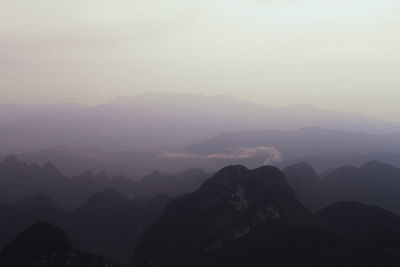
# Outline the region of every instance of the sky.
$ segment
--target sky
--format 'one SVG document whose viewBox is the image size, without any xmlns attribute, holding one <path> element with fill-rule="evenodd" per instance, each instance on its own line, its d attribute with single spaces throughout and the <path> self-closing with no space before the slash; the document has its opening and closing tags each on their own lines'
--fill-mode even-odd
<svg viewBox="0 0 400 267">
<path fill-rule="evenodd" d="M 0 103 L 26 103 L 31 104 L 65 102 L 78 102 L 91 105 L 103 103 L 117 96 L 157 92 L 198 93 L 209 95 L 224 94 L 270 106 L 280 106 L 296 104 L 310 104 L 324 108 L 360 112 L 393 121 L 398 121 L 400 92 L 400 4 L 397 0 L 169 0 L 0 0 Z"/>
</svg>

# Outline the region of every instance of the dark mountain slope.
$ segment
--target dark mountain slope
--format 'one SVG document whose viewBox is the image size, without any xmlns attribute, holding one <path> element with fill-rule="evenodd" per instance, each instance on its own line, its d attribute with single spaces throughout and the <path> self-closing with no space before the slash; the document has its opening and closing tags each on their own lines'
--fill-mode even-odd
<svg viewBox="0 0 400 267">
<path fill-rule="evenodd" d="M 193 259 L 204 259 L 195 266 L 212 263 L 218 253 L 232 244 L 251 233 L 265 228 L 271 236 L 277 231 L 312 221 L 312 214 L 303 207 L 296 199 L 294 193 L 285 181 L 284 175 L 277 169 L 273 167 L 264 167 L 253 170 L 249 170 L 242 166 L 231 166 L 223 169 L 203 184 L 200 189 L 193 193 L 179 197 L 170 203 L 161 217 L 146 234 L 135 252 L 133 266 L 149 266 L 151 262 L 155 266 L 162 266 L 167 263 L 172 266 L 182 266 L 194 264 Z"/>
<path fill-rule="evenodd" d="M 338 202 L 318 212 L 317 215 L 325 226 L 331 230 L 346 236 L 347 238 L 360 243 L 372 250 L 378 251 L 382 254 L 387 254 L 388 263 L 393 265 L 400 264 L 400 218 L 392 213 L 377 207 L 362 204 L 355 202 Z"/>
<path fill-rule="evenodd" d="M 297 197 L 305 206 L 311 210 L 315 211 L 320 209 L 324 207 L 329 204 L 332 198 L 323 178 L 317 175 L 312 166 L 305 162 L 301 162 L 290 166 L 284 169 L 283 172 L 287 178 L 288 183 L 295 191 Z"/>
<path fill-rule="evenodd" d="M 274 167 L 263 167 L 253 170 L 249 170 L 242 166 L 231 166 L 223 169 L 208 180 L 195 192 L 177 198 L 170 203 L 159 220 L 150 228 L 135 250 L 131 266 L 397 266 L 400 262 L 396 253 L 398 247 L 396 235 L 399 225 L 397 217 L 377 208 L 365 207 L 359 204 L 351 206 L 338 204 L 339 208 L 331 207 L 314 215 L 303 207 L 297 200 L 293 191 L 287 183 L 284 174 Z M 376 221 L 371 228 L 369 223 L 353 232 L 347 230 L 362 224 L 363 220 Z M 307 165 L 302 164 L 296 167 L 313 173 Z M 383 226 L 387 231 L 375 231 L 374 225 Z M 347 211 L 352 214 L 347 218 Z"/>
<path fill-rule="evenodd" d="M 103 267 L 116 267 L 121 265 L 103 257 L 96 256 L 92 254 L 77 252 L 72 248 L 71 243 L 67 236 L 67 233 L 62 229 L 46 223 L 37 223 L 28 227 L 23 231 L 2 250 L 0 256 L 0 262 L 1 266 L 14 267 L 86 267 L 94 266 Z"/>
<path fill-rule="evenodd" d="M 11 206 L 16 209 L 23 212 L 33 218 L 39 221 L 43 221 L 52 223 L 57 225 L 61 225 L 66 220 L 68 215 L 67 211 L 66 211 L 55 204 L 50 197 L 45 194 L 38 194 L 20 201 L 19 201 Z"/>
<path fill-rule="evenodd" d="M 66 227 L 76 247 L 81 250 L 90 252 L 101 255 L 106 255 L 123 263 L 127 263 L 136 244 L 151 224 L 158 219 L 170 199 L 159 195 L 145 199 L 139 199 L 129 200 L 124 198 L 114 189 L 109 189 L 93 195 L 81 206 L 70 214 L 69 220 Z"/>
<path fill-rule="evenodd" d="M 0 249 L 26 227 L 37 222 L 45 222 L 62 226 L 69 234 L 74 246 L 81 251 L 87 251 L 95 254 L 102 255 L 115 259 L 123 263 L 127 263 L 131 257 L 132 250 L 150 225 L 159 218 L 170 198 L 160 195 L 130 200 L 123 198 L 115 189 L 107 189 L 109 190 L 92 195 L 83 205 L 76 209 L 71 211 L 66 211 L 56 206 L 48 196 L 42 194 L 34 196 L 18 202 L 10 206 L 0 205 Z"/>
<path fill-rule="evenodd" d="M 396 213 L 400 215 L 400 198 L 399 194 L 400 190 L 400 169 L 376 161 L 372 161 L 359 168 L 351 167 L 342 167 L 325 177 L 326 183 L 329 189 L 332 193 L 335 201 L 355 201 L 371 205 L 378 206 Z"/>
<path fill-rule="evenodd" d="M 376 206 L 386 209 L 400 215 L 400 199 L 399 195 L 400 189 L 400 169 L 394 167 L 377 161 L 372 161 L 358 168 L 351 166 L 345 166 L 332 171 L 326 177 L 319 177 L 312 169 L 310 165 L 302 163 L 290 166 L 284 169 L 284 172 L 287 177 L 288 182 L 293 188 L 302 203 L 312 210 L 316 210 L 338 201 L 354 201 Z"/>
</svg>

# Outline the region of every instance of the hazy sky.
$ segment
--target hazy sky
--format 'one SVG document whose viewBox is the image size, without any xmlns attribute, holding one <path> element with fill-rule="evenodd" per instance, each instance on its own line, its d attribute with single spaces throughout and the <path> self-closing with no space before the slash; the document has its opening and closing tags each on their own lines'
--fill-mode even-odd
<svg viewBox="0 0 400 267">
<path fill-rule="evenodd" d="M 321 107 L 362 112 L 397 121 L 400 111 L 400 2 L 396 0 L 161 0 L 0 0 L 0 102 L 46 103 L 53 102 L 76 101 L 88 104 L 98 104 L 118 95 L 133 95 L 149 92 L 178 92 L 210 94 L 226 94 L 273 106 L 300 103 L 310 103 Z"/>
</svg>

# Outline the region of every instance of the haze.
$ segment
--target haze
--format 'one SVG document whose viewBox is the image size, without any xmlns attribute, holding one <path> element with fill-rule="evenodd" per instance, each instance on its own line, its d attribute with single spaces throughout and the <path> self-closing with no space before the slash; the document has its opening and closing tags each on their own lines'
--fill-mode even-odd
<svg viewBox="0 0 400 267">
<path fill-rule="evenodd" d="M 0 98 L 2 103 L 26 103 L 31 104 L 65 102 L 76 102 L 93 105 L 103 103 L 116 96 L 156 92 L 198 93 L 209 95 L 225 94 L 270 106 L 277 106 L 306 103 L 324 108 L 360 112 L 393 121 L 397 121 L 400 79 L 400 51 L 400 5 L 395 0 L 318 0 L 263 0 L 206 0 L 199 2 L 178 0 L 164 1 L 125 0 L 109 1 L 55 1 L 1 0 L 0 19 Z"/>
</svg>

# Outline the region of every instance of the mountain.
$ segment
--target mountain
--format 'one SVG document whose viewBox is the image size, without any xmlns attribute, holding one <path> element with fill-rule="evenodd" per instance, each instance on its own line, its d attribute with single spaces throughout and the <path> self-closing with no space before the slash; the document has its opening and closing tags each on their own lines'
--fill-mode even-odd
<svg viewBox="0 0 400 267">
<path fill-rule="evenodd" d="M 45 223 L 35 223 L 24 230 L 1 251 L 0 258 L 1 266 L 16 267 L 40 266 L 47 267 L 87 267 L 91 266 L 108 267 L 118 267 L 122 265 L 106 258 L 87 253 L 78 252 L 73 249 L 66 232 L 62 229 L 53 225 Z"/>
<path fill-rule="evenodd" d="M 35 195 L 19 201 L 13 204 L 12 207 L 18 210 L 23 212 L 32 218 L 35 218 L 35 220 L 42 221 L 50 222 L 58 225 L 62 224 L 67 218 L 67 211 L 58 206 L 54 203 L 52 199 L 45 194 L 41 193 L 42 194 Z"/>
<path fill-rule="evenodd" d="M 290 166 L 284 169 L 283 172 L 287 178 L 288 183 L 295 191 L 296 197 L 308 208 L 313 211 L 318 210 L 326 206 L 332 199 L 328 189 L 323 178 L 319 177 L 314 170 L 312 166 L 305 162 L 301 162 Z"/>
<path fill-rule="evenodd" d="M 68 179 L 61 174 L 60 172 L 56 171 L 48 164 L 42 167 L 34 164 L 30 165 L 18 160 L 18 158 L 14 156 L 8 156 L 0 165 L 0 202 L 5 203 L 12 203 L 27 197 L 44 192 L 55 196 L 68 186 Z"/>
<path fill-rule="evenodd" d="M 279 170 L 273 167 L 263 167 L 253 170 L 249 170 L 242 166 L 231 166 L 223 169 L 208 180 L 195 192 L 177 198 L 168 204 L 162 216 L 150 229 L 140 243 L 135 252 L 132 266 L 186 266 L 195 264 L 195 266 L 208 265 L 213 257 L 227 246 L 248 235 L 266 227 L 278 231 L 283 227 L 288 228 L 308 222 L 312 220 L 312 214 L 297 201 L 291 188 L 286 184 L 284 176 Z M 228 263 L 233 259 L 227 259 Z"/>
<path fill-rule="evenodd" d="M 106 172 L 112 176 L 117 176 L 122 175 L 132 177 L 135 181 L 139 181 L 145 176 L 157 169 L 164 173 L 178 173 L 184 170 L 195 169 L 205 166 L 207 169 L 216 170 L 225 163 L 209 159 L 193 158 L 171 157 L 168 153 L 158 152 L 108 152 L 96 150 L 80 149 L 72 148 L 64 146 L 56 146 L 33 153 L 26 153 L 16 154 L 18 158 L 30 164 L 36 164 L 43 165 L 50 160 L 53 163 L 64 173 L 68 176 L 76 176 L 84 172 L 89 169 L 95 172 Z M 0 156 L 0 161 L 5 160 L 8 156 Z"/>
<path fill-rule="evenodd" d="M 12 207 L 6 205 L 0 204 L 0 249 L 2 248 L 20 232 L 27 226 L 36 222 L 36 219 L 25 212 Z"/>
<path fill-rule="evenodd" d="M 106 255 L 126 264 L 130 257 L 132 250 L 150 225 L 159 217 L 166 204 L 171 199 L 159 196 L 144 200 L 139 199 L 135 200 L 129 200 L 124 198 L 114 189 L 107 190 L 94 194 L 81 206 L 70 214 L 70 222 L 67 228 L 77 247 L 82 250 L 102 255 Z"/>
<path fill-rule="evenodd" d="M 277 164 L 280 167 L 286 167 L 295 164 L 299 162 L 306 162 L 313 166 L 316 171 L 322 175 L 330 172 L 343 166 L 355 166 L 359 167 L 371 161 L 375 160 L 389 164 L 400 168 L 400 153 L 396 153 L 376 151 L 371 151 L 366 153 L 344 152 L 338 152 L 330 154 L 314 154 L 298 158 L 285 160 Z"/>
<path fill-rule="evenodd" d="M 74 103 L 61 103 L 59 104 L 49 104 L 35 105 L 13 104 L 0 104 L 0 122 L 13 121 L 11 120 L 17 119 L 51 113 L 59 113 L 79 111 L 88 107 L 80 104 Z"/>
<path fill-rule="evenodd" d="M 55 201 L 56 204 L 66 208 L 75 208 L 84 202 L 91 194 L 110 188 L 114 188 L 127 197 L 144 196 L 146 193 L 142 186 L 131 179 L 121 176 L 109 178 L 103 172 L 95 176 L 91 172 L 87 171 L 75 177 L 68 177 L 63 175 L 52 163 L 48 162 L 42 167 L 35 164 L 29 165 L 24 162 L 19 160 L 16 156 L 8 156 L 0 165 L 0 203 L 10 204 L 26 198 L 41 194 L 45 194 Z M 39 198 L 34 199 L 34 201 L 44 200 Z"/>
<path fill-rule="evenodd" d="M 382 254 L 388 253 L 387 261 L 386 265 L 397 265 L 400 261 L 400 217 L 392 213 L 380 208 L 355 202 L 338 202 L 318 212 L 317 215 L 330 230 L 340 233 L 352 240 L 361 243 L 372 250 L 378 250 Z"/>
<path fill-rule="evenodd" d="M 304 208 L 296 198 L 295 193 L 287 183 L 284 174 L 275 167 L 266 166 L 252 170 L 237 165 L 224 168 L 209 179 L 196 191 L 176 198 L 169 203 L 161 216 L 151 227 L 142 239 L 134 252 L 131 266 L 346 266 L 396 266 L 400 263 L 398 253 L 398 244 L 399 217 L 381 209 L 357 203 L 340 202 L 314 214 Z M 303 164 L 294 167 L 310 171 L 307 165 Z"/>
<path fill-rule="evenodd" d="M 400 199 L 398 193 L 400 189 L 400 169 L 394 167 L 377 161 L 372 161 L 358 168 L 347 166 L 337 169 L 325 177 L 327 185 L 338 200 L 343 200 L 356 201 L 367 204 L 378 206 L 393 212 L 400 214 Z"/>
<path fill-rule="evenodd" d="M 400 153 L 400 145 L 398 141 L 399 135 L 397 134 L 378 135 L 318 128 L 314 127 L 309 127 L 293 131 L 281 131 L 277 130 L 257 131 L 250 131 L 234 133 L 225 133 L 199 143 L 193 144 L 183 149 L 183 153 L 206 155 L 229 152 L 231 150 L 237 148 L 246 148 L 253 149 L 267 147 L 271 147 L 276 149 L 280 153 L 282 160 L 287 161 L 312 155 L 327 155 L 335 153 L 367 153 L 371 151 L 394 152 Z M 267 153 L 261 161 L 266 159 L 271 156 Z M 253 165 L 262 163 L 253 160 Z"/>
<path fill-rule="evenodd" d="M 381 120 L 356 114 L 323 110 L 309 106 L 301 106 L 278 108 L 270 108 L 226 96 L 209 96 L 182 94 L 150 94 L 129 98 L 120 98 L 99 106 L 61 112 L 50 112 L 29 116 L 19 116 L 1 123 L 0 142 L 0 148 L 3 153 L 17 153 L 37 151 L 55 146 L 65 145 L 71 147 L 109 151 L 155 151 L 180 148 L 225 132 L 236 132 L 248 130 L 266 130 L 270 129 L 291 130 L 313 126 L 331 129 L 356 131 L 372 133 L 392 133 L 399 130 L 398 126 Z"/>
<path fill-rule="evenodd" d="M 114 189 L 110 189 L 91 195 L 84 204 L 73 210 L 65 210 L 56 206 L 49 197 L 43 194 L 37 195 L 20 201 L 12 205 L 0 205 L 0 249 L 25 228 L 32 224 L 39 222 L 44 222 L 59 225 L 68 232 L 74 247 L 81 251 L 85 251 L 99 255 L 103 255 L 117 260 L 122 263 L 127 264 L 131 256 L 132 251 L 145 232 L 159 217 L 171 198 L 161 195 L 149 196 L 130 200 L 123 197 Z"/>
<path fill-rule="evenodd" d="M 347 165 L 360 166 L 372 160 L 379 160 L 400 167 L 400 146 L 398 142 L 399 135 L 395 134 L 379 135 L 323 129 L 313 127 L 290 131 L 279 131 L 275 130 L 261 131 L 252 131 L 222 134 L 210 139 L 190 145 L 178 151 L 144 152 L 111 152 L 89 149 L 79 149 L 63 146 L 53 147 L 33 153 L 16 154 L 25 162 L 43 165 L 50 160 L 69 176 L 76 175 L 88 169 L 98 172 L 105 171 L 113 176 L 121 174 L 131 177 L 138 181 L 144 176 L 156 170 L 165 173 L 177 173 L 187 169 L 201 168 L 208 172 L 214 172 L 227 165 L 241 164 L 253 169 L 265 163 L 272 164 L 282 168 L 301 161 L 308 162 L 320 173 Z"/>
<path fill-rule="evenodd" d="M 141 208 L 136 202 L 123 198 L 115 189 L 110 189 L 93 195 L 81 206 L 72 212 L 70 224 L 68 228 L 72 239 L 76 241 L 77 248 L 97 254 L 107 255 L 118 260 L 128 259 L 132 249 L 145 230 L 145 227 L 142 222 Z"/>
<path fill-rule="evenodd" d="M 305 163 L 301 163 L 286 167 L 283 171 L 287 177 L 288 182 L 293 188 L 302 203 L 310 209 L 315 211 L 335 202 L 340 201 L 354 201 L 376 206 L 380 207 L 400 215 L 400 199 L 398 193 L 400 189 L 400 169 L 377 161 L 371 161 L 358 168 L 351 166 L 344 166 L 332 171 L 324 177 L 318 176 L 310 165 Z"/>
</svg>

